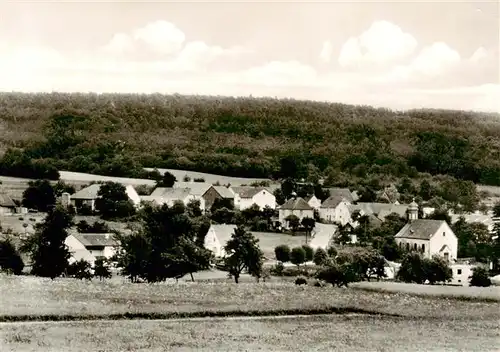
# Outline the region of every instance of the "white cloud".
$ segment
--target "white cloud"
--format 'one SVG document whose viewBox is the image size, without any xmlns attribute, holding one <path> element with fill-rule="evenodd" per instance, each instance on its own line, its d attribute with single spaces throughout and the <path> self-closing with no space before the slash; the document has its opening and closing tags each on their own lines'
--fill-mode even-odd
<svg viewBox="0 0 500 352">
<path fill-rule="evenodd" d="M 297 61 L 273 61 L 266 64 L 248 69 L 237 75 L 239 81 L 244 84 L 274 86 L 292 86 L 313 84 L 317 76 L 315 69 L 310 66 L 301 63 Z"/>
<path fill-rule="evenodd" d="M 132 36 L 134 40 L 144 42 L 153 50 L 163 54 L 170 54 L 178 52 L 182 47 L 185 40 L 185 34 L 172 23 L 165 21 L 156 21 L 134 31 Z"/>
<path fill-rule="evenodd" d="M 487 51 L 485 48 L 481 47 L 479 47 L 472 55 L 469 60 L 474 63 L 478 63 L 488 57 Z"/>
<path fill-rule="evenodd" d="M 412 54 L 417 46 L 417 40 L 410 34 L 404 32 L 401 28 L 396 25 L 386 21 L 377 21 L 372 24 L 370 28 L 357 37 L 352 37 L 347 40 L 342 47 L 338 60 L 339 64 L 343 67 L 358 67 L 368 65 L 386 65 L 405 58 Z"/>
<path fill-rule="evenodd" d="M 331 43 L 329 42 L 331 41 L 324 41 L 320 54 L 320 60 L 326 63 L 330 62 L 332 54 L 333 54 L 333 48 Z"/>
</svg>

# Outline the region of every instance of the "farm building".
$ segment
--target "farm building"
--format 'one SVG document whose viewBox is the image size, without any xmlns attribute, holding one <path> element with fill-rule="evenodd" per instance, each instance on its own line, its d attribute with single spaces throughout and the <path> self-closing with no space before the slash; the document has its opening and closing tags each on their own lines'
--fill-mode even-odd
<svg viewBox="0 0 500 352">
<path fill-rule="evenodd" d="M 289 225 L 285 219 L 290 215 L 294 215 L 298 217 L 301 222 L 303 218 L 309 217 L 307 218 L 314 218 L 314 210 L 301 196 L 296 198 L 291 198 L 280 207 L 279 208 L 279 221 L 284 228 L 289 228 Z"/>
<path fill-rule="evenodd" d="M 81 233 L 72 233 L 67 237 L 65 242 L 68 247 L 72 257 L 71 257 L 73 261 L 77 261 L 83 259 L 89 262 L 93 265 L 97 258 L 102 257 L 109 259 L 114 255 L 119 244 L 114 238 L 112 233 L 101 234 Z"/>
<path fill-rule="evenodd" d="M 216 224 L 212 224 L 209 229 L 205 237 L 204 244 L 205 248 L 209 249 L 214 253 L 216 257 L 223 257 L 225 253 L 224 252 L 224 247 L 235 231 L 237 227 L 236 225 Z"/>
<path fill-rule="evenodd" d="M 93 211 L 95 211 L 95 202 L 98 197 L 98 193 L 102 184 L 92 184 L 71 195 L 64 201 L 69 203 L 72 205 L 78 210 L 83 206 L 87 206 Z M 125 185 L 125 191 L 127 195 L 132 202 L 136 207 L 140 205 L 141 199 L 132 185 Z"/>
<path fill-rule="evenodd" d="M 196 199 L 200 200 L 200 203 L 204 203 L 203 209 L 207 210 L 210 209 L 217 198 L 222 199 L 223 197 L 216 190 L 212 184 L 204 182 L 194 182 L 176 182 L 172 188 L 182 188 L 190 190 L 190 195 Z"/>
<path fill-rule="evenodd" d="M 262 187 L 241 186 L 239 187 L 231 187 L 230 189 L 234 194 L 234 204 L 236 209 L 242 210 L 247 209 L 253 206 L 254 204 L 258 206 L 262 211 L 266 206 L 272 209 L 276 209 L 276 198 L 268 188 Z"/>
<path fill-rule="evenodd" d="M 453 231 L 445 221 L 440 220 L 418 219 L 418 205 L 413 201 L 408 208 L 408 222 L 395 236 L 396 243 L 404 249 L 417 251 L 423 254 L 425 258 L 430 258 L 436 254 L 451 262 L 457 259 L 458 241 Z"/>
<path fill-rule="evenodd" d="M 152 202 L 153 204 L 160 205 L 165 204 L 172 207 L 175 202 L 182 202 L 185 206 L 191 201 L 196 200 L 200 200 L 200 208 L 202 211 L 205 210 L 205 201 L 204 199 L 191 194 L 191 190 L 188 188 L 167 188 L 159 187 L 154 190 L 150 196 L 141 196 L 141 200 L 145 202 Z"/>
<path fill-rule="evenodd" d="M 10 196 L 5 193 L 1 192 L 3 193 L 0 193 L 0 215 L 2 215 L 11 214 L 16 212 L 16 205 Z"/>
<path fill-rule="evenodd" d="M 320 199 L 318 199 L 315 195 L 311 195 L 304 198 L 304 199 L 312 208 L 316 209 L 316 210 L 320 208 L 322 203 Z"/>
<path fill-rule="evenodd" d="M 321 205 L 319 209 L 319 214 L 320 218 L 332 223 L 339 223 L 343 226 L 351 222 L 351 213 L 349 209 L 350 202 L 343 196 L 339 195 L 333 195 L 326 199 Z"/>
</svg>

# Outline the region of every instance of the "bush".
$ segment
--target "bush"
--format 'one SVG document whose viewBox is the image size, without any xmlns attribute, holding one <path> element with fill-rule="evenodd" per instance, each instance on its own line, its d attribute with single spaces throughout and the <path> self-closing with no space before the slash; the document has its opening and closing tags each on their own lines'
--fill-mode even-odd
<svg viewBox="0 0 500 352">
<path fill-rule="evenodd" d="M 302 277 L 297 277 L 295 281 L 295 285 L 307 285 L 307 281 L 306 278 Z"/>
<path fill-rule="evenodd" d="M 67 270 L 67 275 L 81 280 L 85 279 L 90 280 L 92 279 L 93 275 L 91 272 L 91 264 L 83 259 L 80 260 L 75 262 L 69 265 L 68 269 Z"/>
<path fill-rule="evenodd" d="M 204 183 L 205 181 L 206 180 L 202 177 L 198 178 L 194 178 L 193 181 L 199 183 Z"/>
<path fill-rule="evenodd" d="M 283 264 L 282 262 L 278 262 L 275 266 L 272 267 L 270 271 L 272 275 L 279 276 L 283 276 L 284 269 L 285 269 Z"/>
<path fill-rule="evenodd" d="M 17 250 L 11 240 L 9 238 L 0 241 L 0 270 L 16 275 L 20 275 L 24 268 L 24 264 Z"/>
<path fill-rule="evenodd" d="M 341 265 L 334 263 L 330 263 L 332 264 L 327 265 L 317 271 L 316 275 L 315 275 L 317 279 L 322 280 L 335 286 L 336 285 L 339 287 L 344 286 L 348 287 L 348 283 L 359 281 L 359 277 L 354 269 L 351 264 L 347 263 Z"/>
<path fill-rule="evenodd" d="M 328 255 L 327 253 L 323 248 L 319 247 L 314 254 L 313 261 L 316 265 L 321 265 L 325 264 L 328 260 Z"/>
<path fill-rule="evenodd" d="M 396 276 L 397 279 L 404 282 L 421 284 L 428 280 L 431 285 L 437 282 L 446 282 L 452 279 L 452 272 L 447 262 L 442 257 L 435 256 L 431 259 L 424 259 L 419 253 L 410 253 L 405 256 L 401 264 L 401 266 Z"/>
<path fill-rule="evenodd" d="M 290 259 L 291 263 L 296 265 L 299 266 L 305 262 L 306 260 L 306 253 L 303 247 L 296 247 L 294 248 L 293 248 L 290 254 Z"/>
<path fill-rule="evenodd" d="M 111 272 L 109 268 L 109 264 L 107 260 L 104 258 L 97 258 L 94 264 L 94 277 L 98 277 L 101 281 L 106 278 L 111 278 L 112 276 Z"/>
<path fill-rule="evenodd" d="M 483 287 L 488 287 L 492 284 L 489 275 L 488 271 L 484 268 L 482 267 L 476 267 L 473 269 L 473 273 L 471 277 L 469 277 L 470 281 L 470 286 Z"/>
<path fill-rule="evenodd" d="M 304 248 L 305 254 L 305 260 L 306 262 L 311 261 L 313 260 L 314 254 L 314 250 L 308 245 L 302 245 L 303 250 Z"/>
<path fill-rule="evenodd" d="M 328 247 L 327 252 L 328 256 L 332 258 L 335 258 L 336 257 L 338 252 L 337 251 L 335 247 L 331 246 L 332 247 Z"/>
<path fill-rule="evenodd" d="M 452 276 L 452 271 L 447 262 L 443 258 L 435 256 L 431 259 L 424 259 L 424 266 L 425 276 L 431 285 L 438 282 L 447 282 L 451 280 L 453 275 Z"/>
<path fill-rule="evenodd" d="M 274 249 L 276 260 L 281 261 L 279 262 L 285 263 L 290 261 L 290 253 L 291 255 L 290 249 L 288 245 L 280 245 L 274 248 L 276 249 Z"/>
</svg>

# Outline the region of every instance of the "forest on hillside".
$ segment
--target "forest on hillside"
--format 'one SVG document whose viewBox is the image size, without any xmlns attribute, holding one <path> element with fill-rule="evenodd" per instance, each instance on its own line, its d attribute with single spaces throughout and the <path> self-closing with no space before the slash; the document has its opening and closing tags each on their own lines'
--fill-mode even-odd
<svg viewBox="0 0 500 352">
<path fill-rule="evenodd" d="M 1 93 L 0 98 L 0 145 L 4 154 L 0 161 L 0 175 L 37 178 L 57 178 L 57 170 L 85 172 L 111 176 L 146 177 L 143 167 L 182 169 L 240 177 L 303 178 L 326 177 L 330 183 L 349 185 L 357 180 L 372 177 L 397 180 L 406 177 L 441 175 L 488 185 L 500 185 L 500 116 L 496 114 L 440 110 L 392 111 L 388 109 L 287 99 L 212 97 L 207 96 L 43 93 L 37 94 Z"/>
</svg>

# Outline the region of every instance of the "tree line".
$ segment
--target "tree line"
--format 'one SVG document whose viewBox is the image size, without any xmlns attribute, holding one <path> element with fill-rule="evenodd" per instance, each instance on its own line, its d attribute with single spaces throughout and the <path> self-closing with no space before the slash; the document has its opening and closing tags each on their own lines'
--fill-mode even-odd
<svg viewBox="0 0 500 352">
<path fill-rule="evenodd" d="M 318 173 L 337 182 L 356 182 L 367 177 L 390 178 L 414 177 L 422 173 L 432 175 L 447 175 L 453 178 L 492 185 L 500 185 L 500 151 L 498 145 L 499 128 L 498 115 L 460 111 L 428 110 L 394 111 L 369 107 L 286 99 L 217 97 L 169 95 L 67 94 L 60 93 L 42 94 L 2 93 L 0 97 L 2 122 L 15 133 L 4 137 L 3 143 L 8 150 L 0 161 L 0 173 L 6 175 L 39 178 L 58 179 L 57 170 L 79 171 L 112 176 L 147 177 L 142 167 L 160 167 L 207 172 L 231 176 L 285 178 L 306 178 Z"/>
</svg>

